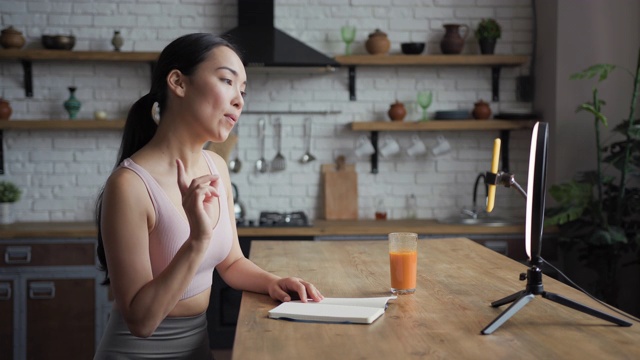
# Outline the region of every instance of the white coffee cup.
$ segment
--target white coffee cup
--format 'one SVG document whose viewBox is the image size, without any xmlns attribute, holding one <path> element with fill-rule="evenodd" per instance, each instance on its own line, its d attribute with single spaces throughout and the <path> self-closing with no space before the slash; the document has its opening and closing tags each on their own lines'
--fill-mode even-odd
<svg viewBox="0 0 640 360">
<path fill-rule="evenodd" d="M 384 136 L 384 141 L 382 145 L 379 150 L 381 156 L 386 157 L 388 157 L 397 153 L 400 151 L 400 147 L 397 141 L 389 135 L 388 134 Z"/>
<path fill-rule="evenodd" d="M 451 146 L 449 142 L 443 135 L 439 135 L 437 138 L 437 145 L 432 148 L 431 149 L 431 153 L 436 156 L 441 155 L 447 153 L 451 150 Z"/>
<path fill-rule="evenodd" d="M 373 146 L 371 142 L 367 137 L 366 135 L 361 135 L 358 139 L 356 143 L 356 147 L 354 151 L 355 155 L 358 157 L 366 156 L 371 155 L 375 152 L 375 148 Z"/>
<path fill-rule="evenodd" d="M 422 141 L 418 135 L 414 134 L 411 136 L 412 144 L 408 149 L 407 147 L 406 151 L 409 156 L 417 156 L 426 153 L 427 151 L 425 144 Z"/>
</svg>

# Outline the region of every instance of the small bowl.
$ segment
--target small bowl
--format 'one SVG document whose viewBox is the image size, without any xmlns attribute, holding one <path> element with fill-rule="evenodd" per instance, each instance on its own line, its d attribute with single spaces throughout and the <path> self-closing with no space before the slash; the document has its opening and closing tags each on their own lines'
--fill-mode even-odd
<svg viewBox="0 0 640 360">
<path fill-rule="evenodd" d="M 408 42 L 406 43 L 401 43 L 401 47 L 402 53 L 410 55 L 417 55 L 421 54 L 424 50 L 425 46 L 425 43 L 421 42 Z"/>
<path fill-rule="evenodd" d="M 70 50 L 74 47 L 75 43 L 75 37 L 71 35 L 68 36 L 64 35 L 42 35 L 41 39 L 43 47 L 47 49 L 62 50 Z"/>
</svg>

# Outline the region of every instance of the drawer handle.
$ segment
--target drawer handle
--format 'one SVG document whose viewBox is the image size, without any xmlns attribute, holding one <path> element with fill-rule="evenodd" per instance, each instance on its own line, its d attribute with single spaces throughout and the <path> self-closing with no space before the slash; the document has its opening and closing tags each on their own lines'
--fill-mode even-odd
<svg viewBox="0 0 640 360">
<path fill-rule="evenodd" d="M 55 286 L 54 282 L 31 282 L 29 285 L 29 298 L 34 300 L 43 299 L 51 299 L 55 298 Z"/>
<path fill-rule="evenodd" d="M 6 264 L 26 264 L 31 262 L 31 246 L 8 246 L 5 251 L 4 258 Z"/>
<path fill-rule="evenodd" d="M 10 300 L 12 296 L 12 288 L 10 283 L 0 283 L 0 301 Z"/>
</svg>

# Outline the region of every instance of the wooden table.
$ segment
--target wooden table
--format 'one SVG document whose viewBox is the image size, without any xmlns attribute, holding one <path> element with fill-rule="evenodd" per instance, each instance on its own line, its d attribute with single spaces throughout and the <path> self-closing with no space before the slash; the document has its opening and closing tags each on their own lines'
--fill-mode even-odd
<svg viewBox="0 0 640 360">
<path fill-rule="evenodd" d="M 279 304 L 265 295 L 245 292 L 242 299 L 233 352 L 233 359 L 417 359 L 425 358 L 466 359 L 640 359 L 640 323 L 629 327 L 620 327 L 563 306 L 538 296 L 491 335 L 481 335 L 480 331 L 506 308 L 492 308 L 489 303 L 526 288 L 524 282 L 518 280 L 519 274 L 528 268 L 465 238 L 452 239 L 420 240 L 418 246 L 419 256 L 417 292 L 413 295 L 401 296 L 390 302 L 386 313 L 371 325 L 308 323 L 269 319 L 266 312 Z M 298 241 L 262 241 L 252 243 L 251 259 L 260 266 L 279 275 L 299 276 L 316 284 L 326 297 L 368 297 L 389 295 L 389 271 L 386 241 L 328 241 L 324 242 Z M 556 293 L 608 313 L 615 314 L 572 288 L 551 278 L 544 277 L 545 290 Z"/>
</svg>

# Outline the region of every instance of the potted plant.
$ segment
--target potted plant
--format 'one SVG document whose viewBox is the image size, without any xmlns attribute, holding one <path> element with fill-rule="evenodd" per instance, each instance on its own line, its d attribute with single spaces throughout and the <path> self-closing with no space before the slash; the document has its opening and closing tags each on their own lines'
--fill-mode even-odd
<svg viewBox="0 0 640 360">
<path fill-rule="evenodd" d="M 13 183 L 8 181 L 0 181 L 0 224 L 8 224 L 13 222 L 12 210 L 11 209 L 11 204 L 19 200 L 21 193 L 20 189 Z"/>
<path fill-rule="evenodd" d="M 475 31 L 475 36 L 479 42 L 481 54 L 493 54 L 494 52 L 496 42 L 501 36 L 501 27 L 497 21 L 491 18 L 482 19 L 478 25 Z"/>
<path fill-rule="evenodd" d="M 593 115 L 597 164 L 597 170 L 578 173 L 574 179 L 566 183 L 551 186 L 549 191 L 552 198 L 556 201 L 556 205 L 547 209 L 547 224 L 559 226 L 559 245 L 567 252 L 575 249 L 578 253 L 578 260 L 597 273 L 596 283 L 592 290 L 596 296 L 616 307 L 618 293 L 617 276 L 621 258 L 626 255 L 633 255 L 638 249 L 640 242 L 640 187 L 637 180 L 640 175 L 640 123 L 634 116 L 640 83 L 640 51 L 635 72 L 628 71 L 633 81 L 633 90 L 628 118 L 612 130 L 619 134 L 608 143 L 601 142 L 601 126 L 607 126 L 608 121 L 603 112 L 604 100 L 599 97 L 598 86 L 613 71 L 619 67 L 608 64 L 600 64 L 592 66 L 581 72 L 572 75 L 570 79 L 591 79 L 597 76 L 598 80 L 592 91 L 592 100 L 580 105 L 576 111 L 586 111 Z M 640 253 L 636 253 L 636 264 Z"/>
</svg>

